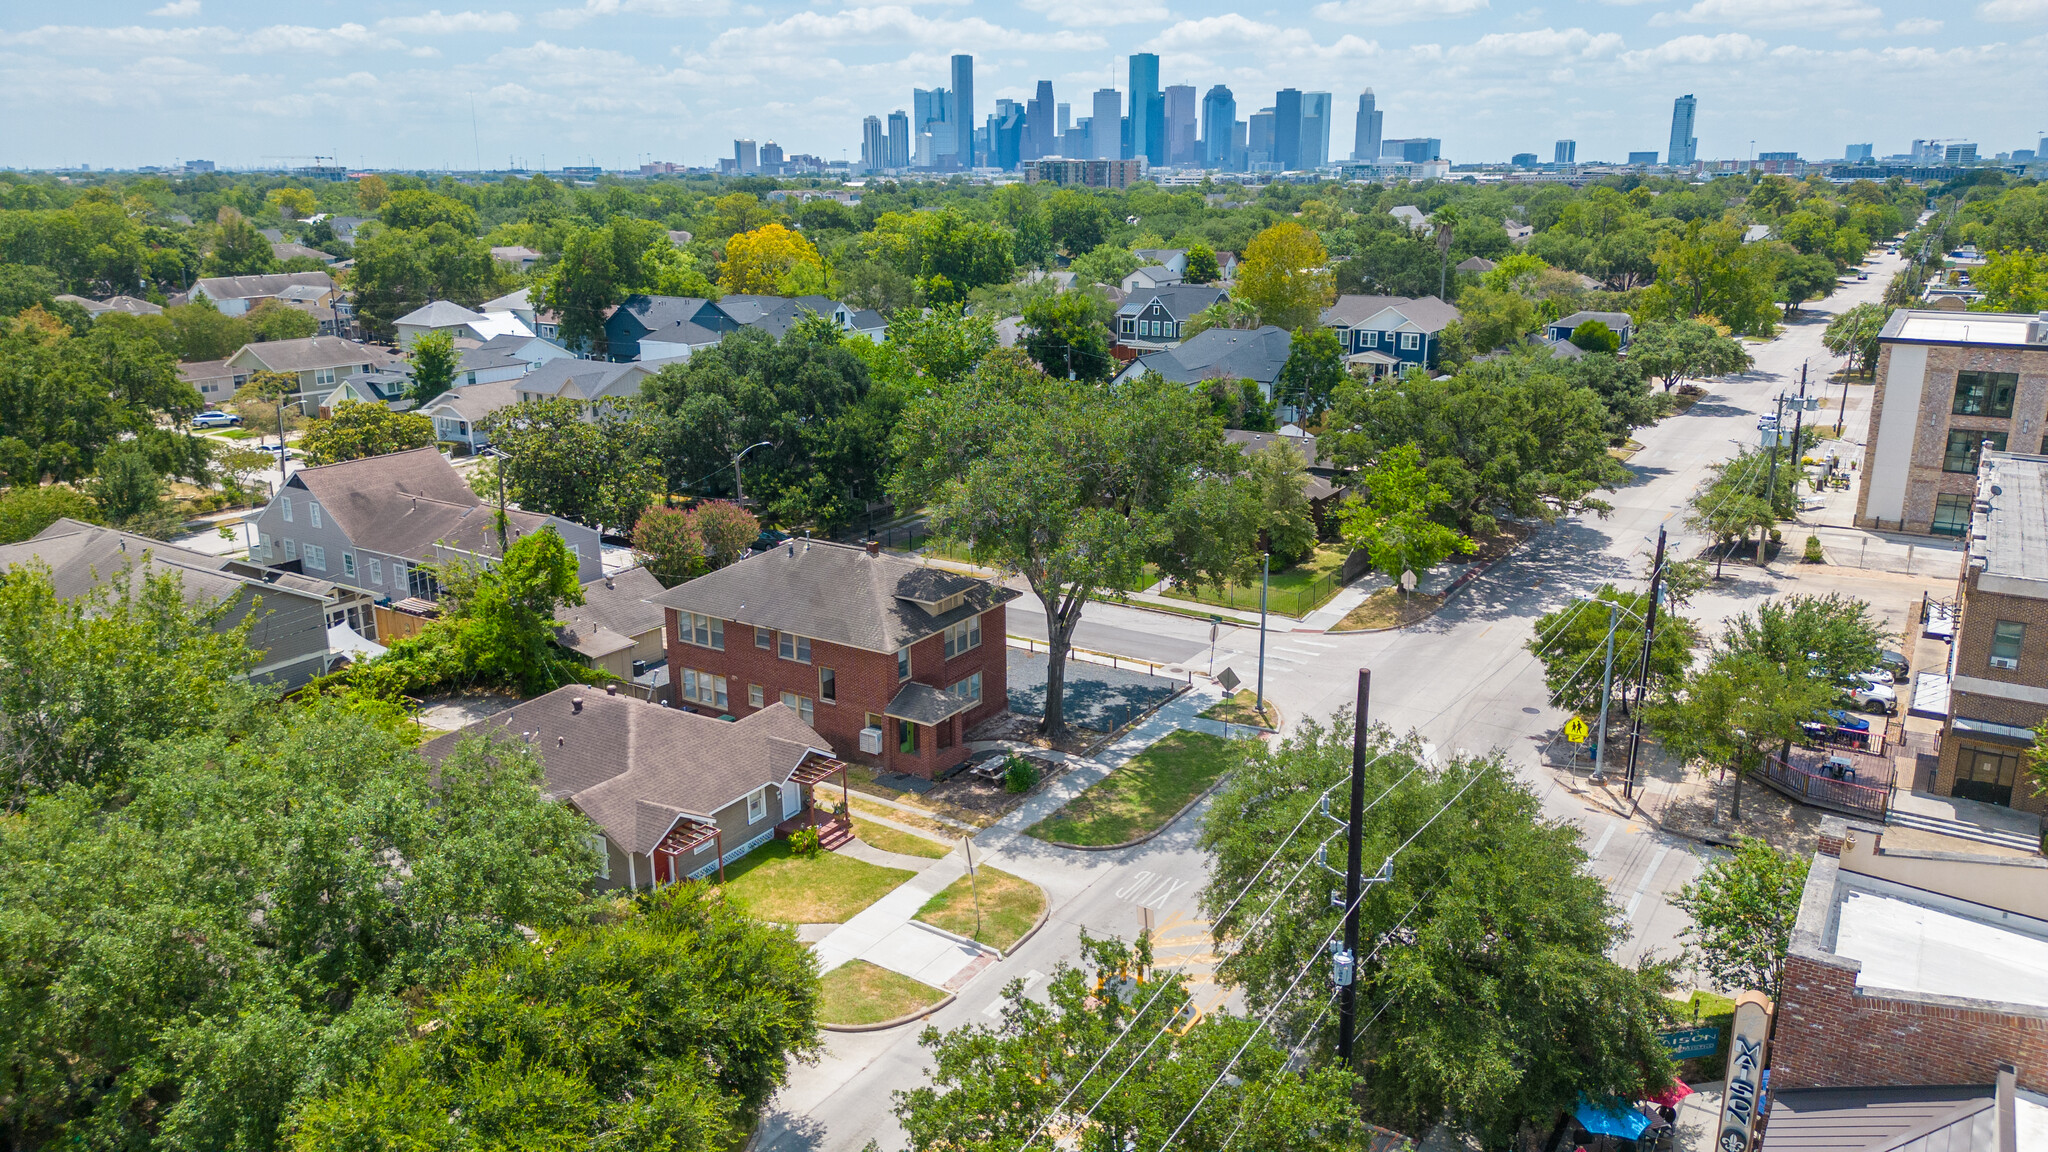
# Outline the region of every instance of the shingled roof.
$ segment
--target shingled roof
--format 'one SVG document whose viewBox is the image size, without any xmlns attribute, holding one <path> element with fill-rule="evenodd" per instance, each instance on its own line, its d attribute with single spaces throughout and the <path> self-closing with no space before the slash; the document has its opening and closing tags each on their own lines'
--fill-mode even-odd
<svg viewBox="0 0 2048 1152">
<path fill-rule="evenodd" d="M 433 446 L 294 471 L 288 484 L 309 492 L 355 545 L 397 556 L 426 560 L 438 558 L 433 547 L 438 543 L 479 555 L 498 556 L 495 508 L 486 506 Z M 516 509 L 507 509 L 509 536 L 514 539 L 546 527 L 549 517 Z"/>
<path fill-rule="evenodd" d="M 682 816 L 705 820 L 765 785 L 782 785 L 809 756 L 832 757 L 828 743 L 789 709 L 777 702 L 734 723 L 664 707 L 582 685 L 571 685 L 522 703 L 462 730 L 436 738 L 421 747 L 422 756 L 438 764 L 464 740 L 478 734 L 527 743 L 543 762 L 548 797 L 567 801 L 603 828 L 615 843 L 634 853 L 649 853 Z"/>
<path fill-rule="evenodd" d="M 945 569 L 925 567 L 891 555 L 869 552 L 862 547 L 822 541 L 793 540 L 670 589 L 650 599 L 655 604 L 876 652 L 891 653 L 1018 596 L 1018 591 Z"/>
</svg>

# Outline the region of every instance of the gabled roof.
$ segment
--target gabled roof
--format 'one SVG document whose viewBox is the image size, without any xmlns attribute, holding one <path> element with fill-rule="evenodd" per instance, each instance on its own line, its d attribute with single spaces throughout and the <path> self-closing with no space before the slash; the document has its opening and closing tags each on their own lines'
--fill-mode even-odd
<svg viewBox="0 0 2048 1152">
<path fill-rule="evenodd" d="M 255 298 L 272 296 L 285 287 L 296 285 L 317 285 L 332 289 L 335 284 L 330 274 L 324 271 L 202 278 L 194 284 L 194 291 L 214 300 Z"/>
<path fill-rule="evenodd" d="M 300 243 L 290 241 L 272 242 L 273 256 L 280 261 L 303 257 L 308 257 L 332 263 L 335 257 L 331 254 Z"/>
<path fill-rule="evenodd" d="M 1215 328 L 1205 330 L 1176 347 L 1140 356 L 1133 364 L 1141 370 L 1158 372 L 1168 380 L 1189 383 L 1214 379 L 1247 379 L 1266 384 L 1276 381 L 1291 346 L 1291 334 L 1276 326 L 1268 325 L 1255 330 Z"/>
<path fill-rule="evenodd" d="M 862 309 L 852 314 L 850 321 L 852 328 L 857 332 L 885 330 L 887 326 L 887 319 L 880 311 L 873 309 Z"/>
<path fill-rule="evenodd" d="M 150 538 L 61 517 L 30 540 L 0 546 L 0 574 L 12 566 L 38 560 L 50 569 L 53 588 L 59 599 L 69 600 L 107 582 L 130 562 L 146 573 L 172 572 L 180 577 L 185 598 L 191 603 L 218 603 L 247 589 L 263 596 L 290 596 L 324 602 L 321 583 L 306 577 L 244 564 L 229 557 L 208 555 Z"/>
<path fill-rule="evenodd" d="M 515 379 L 480 383 L 449 389 L 421 408 L 422 415 L 445 412 L 473 424 L 481 421 L 494 412 L 517 403 L 522 380 Z"/>
<path fill-rule="evenodd" d="M 324 368 L 360 365 L 382 366 L 405 361 L 381 349 L 336 336 L 319 335 L 310 337 L 246 344 L 230 358 L 230 363 L 247 358 L 266 370 L 292 373 Z"/>
<path fill-rule="evenodd" d="M 663 609 L 649 600 L 664 591 L 659 581 L 646 568 L 635 568 L 582 585 L 585 603 L 579 606 L 564 606 L 556 612 L 555 619 L 578 636 L 605 633 L 626 639 L 626 644 L 610 648 L 604 653 L 578 651 L 587 656 L 605 654 L 632 646 L 635 637 L 661 629 L 666 621 Z"/>
<path fill-rule="evenodd" d="M 704 298 L 635 294 L 626 297 L 618 306 L 606 323 L 615 321 L 636 326 L 644 332 L 651 333 L 697 320 L 712 303 Z"/>
<path fill-rule="evenodd" d="M 508 262 L 522 262 L 540 259 L 542 254 L 535 250 L 522 246 L 495 246 L 490 249 L 492 257 L 497 260 Z"/>
<path fill-rule="evenodd" d="M 515 292 L 484 302 L 480 307 L 480 311 L 487 313 L 503 311 L 532 310 L 534 306 L 531 300 L 531 288 L 523 288 Z"/>
<path fill-rule="evenodd" d="M 302 302 L 308 304 L 316 304 L 333 294 L 333 289 L 316 285 L 293 285 L 276 291 L 274 298 L 290 302 Z"/>
<path fill-rule="evenodd" d="M 1188 249 L 1147 249 L 1133 250 L 1133 255 L 1145 263 L 1162 265 L 1169 264 L 1176 258 L 1182 258 L 1186 256 Z"/>
<path fill-rule="evenodd" d="M 1455 270 L 1466 272 L 1484 273 L 1493 270 L 1497 267 L 1497 263 L 1489 259 L 1475 255 L 1456 265 Z"/>
<path fill-rule="evenodd" d="M 238 372 L 224 360 L 181 362 L 178 367 L 181 377 L 188 382 L 207 381 L 232 378 Z"/>
<path fill-rule="evenodd" d="M 564 357 L 542 363 L 519 381 L 519 391 L 587 400 L 636 395 L 645 378 L 670 361 L 660 360 L 619 363 L 585 360 Z"/>
<path fill-rule="evenodd" d="M 436 557 L 436 543 L 489 558 L 499 555 L 494 507 L 487 507 L 434 447 L 423 448 L 294 471 L 285 488 L 302 490 L 320 503 L 324 511 L 356 546 L 426 561 Z M 508 538 L 515 539 L 547 526 L 551 518 L 527 511 L 507 509 Z"/>
<path fill-rule="evenodd" d="M 1184 321 L 1201 311 L 1228 298 L 1228 291 L 1214 286 L 1192 285 L 1174 285 L 1133 291 L 1117 309 L 1117 316 L 1136 315 L 1148 308 L 1155 301 L 1160 302 L 1177 321 Z"/>
<path fill-rule="evenodd" d="M 473 311 L 447 300 L 434 300 L 397 319 L 393 324 L 434 328 L 453 327 L 483 321 L 486 314 Z"/>
<path fill-rule="evenodd" d="M 421 746 L 422 757 L 438 764 L 463 740 L 479 733 L 527 743 L 543 762 L 547 795 L 567 801 L 599 825 L 616 845 L 638 855 L 652 851 L 681 817 L 707 819 L 766 785 L 782 785 L 807 758 L 831 758 L 830 744 L 779 702 L 732 722 L 661 706 L 583 685 L 571 685 L 522 703 L 456 733 L 445 734 Z"/>
<path fill-rule="evenodd" d="M 828 297 L 815 295 L 790 298 L 745 294 L 724 296 L 714 307 L 739 325 L 758 328 L 779 339 L 799 321 L 806 310 L 823 317 L 831 318 L 835 312 L 844 309 L 850 314 L 853 309 Z"/>
<path fill-rule="evenodd" d="M 890 653 L 1016 597 L 1020 594 L 1000 585 L 943 569 L 928 568 L 888 554 L 871 554 L 861 547 L 822 541 L 793 540 L 677 586 L 651 598 L 655 604 L 876 652 Z M 922 605 L 949 605 L 935 614 Z"/>
<path fill-rule="evenodd" d="M 1406 324 L 1424 332 L 1438 332 L 1461 316 L 1457 309 L 1432 295 L 1419 298 L 1369 295 L 1344 295 L 1322 311 L 1321 321 L 1324 325 L 1354 327 L 1371 325 L 1382 330 L 1392 330 Z M 1394 322 L 1388 323 L 1384 314 L 1390 311 L 1396 314 Z"/>
<path fill-rule="evenodd" d="M 1618 332 L 1633 325 L 1631 315 L 1622 312 L 1580 311 L 1552 322 L 1547 326 L 1552 328 L 1563 327 L 1575 328 L 1582 323 L 1597 321 L 1607 325 L 1611 329 Z"/>
</svg>

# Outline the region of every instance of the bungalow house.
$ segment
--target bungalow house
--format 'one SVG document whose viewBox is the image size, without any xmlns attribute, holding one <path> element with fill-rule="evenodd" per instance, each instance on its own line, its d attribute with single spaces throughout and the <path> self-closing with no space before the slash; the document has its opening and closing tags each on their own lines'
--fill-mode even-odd
<svg viewBox="0 0 2048 1152">
<path fill-rule="evenodd" d="M 249 643 L 257 653 L 249 678 L 293 690 L 329 670 L 328 609 L 332 602 L 318 581 L 230 557 L 209 555 L 141 536 L 61 517 L 28 541 L 0 546 L 0 576 L 16 565 L 39 562 L 49 568 L 56 596 L 67 601 L 115 578 L 129 565 L 146 574 L 170 573 L 178 577 L 186 602 L 195 605 L 230 604 L 214 626 L 217 631 L 233 630 L 255 613 Z M 104 653 L 107 659 L 147 659 L 143 653 Z"/>
<path fill-rule="evenodd" d="M 382 404 L 396 412 L 408 411 L 415 406 L 411 376 L 390 370 L 376 370 L 347 377 L 338 381 L 334 389 L 320 400 L 318 412 L 323 417 L 331 416 L 334 409 L 348 403 L 371 403 Z"/>
<path fill-rule="evenodd" d="M 552 335 L 541 332 L 537 314 L 531 298 L 532 288 L 523 288 L 515 292 L 484 302 L 477 310 L 486 313 L 508 312 L 521 320 L 543 338 L 553 339 Z"/>
<path fill-rule="evenodd" d="M 1339 484 L 1340 474 L 1336 469 L 1326 466 L 1319 456 L 1318 438 L 1288 423 L 1274 433 L 1228 429 L 1224 434 L 1225 440 L 1247 456 L 1257 454 L 1277 442 L 1286 444 L 1298 453 L 1307 467 L 1307 481 L 1304 491 L 1310 503 L 1311 514 L 1321 534 L 1338 503 L 1349 489 Z"/>
<path fill-rule="evenodd" d="M 1164 265 L 1152 264 L 1140 267 L 1122 278 L 1118 286 L 1127 294 L 1153 290 L 1161 287 L 1180 284 L 1183 280 L 1180 274 L 1172 272 Z"/>
<path fill-rule="evenodd" d="M 530 272 L 543 256 L 541 252 L 522 246 L 494 246 L 490 250 L 493 261 L 507 265 L 522 273 Z"/>
<path fill-rule="evenodd" d="M 1270 400 L 1291 346 L 1291 334 L 1276 326 L 1269 325 L 1253 330 L 1210 328 L 1176 345 L 1139 356 L 1123 369 L 1117 379 L 1129 379 L 1149 371 L 1158 372 L 1168 380 L 1206 386 L 1212 380 L 1250 380 L 1258 385 L 1264 398 Z"/>
<path fill-rule="evenodd" d="M 1177 282 L 1185 275 L 1188 253 L 1186 249 L 1141 249 L 1133 251 L 1133 255 L 1145 265 L 1156 265 L 1164 268 L 1164 274 L 1175 278 L 1170 282 Z"/>
<path fill-rule="evenodd" d="M 1428 215 L 1415 205 L 1400 205 L 1389 210 L 1389 214 L 1406 225 L 1412 231 L 1428 229 Z"/>
<path fill-rule="evenodd" d="M 451 388 L 421 407 L 419 412 L 433 420 L 436 441 L 458 446 L 464 454 L 475 454 L 489 445 L 489 437 L 483 426 L 487 417 L 501 409 L 519 403 L 518 380 L 501 380 Z"/>
<path fill-rule="evenodd" d="M 1578 326 L 1590 322 L 1598 322 L 1604 324 L 1619 337 L 1619 349 L 1625 351 L 1629 346 L 1633 331 L 1633 320 L 1627 312 L 1579 311 L 1551 322 L 1546 328 L 1546 335 L 1551 342 L 1567 342 Z"/>
<path fill-rule="evenodd" d="M 787 297 L 735 294 L 717 300 L 637 294 L 626 298 L 604 322 L 610 359 L 620 361 L 687 358 L 694 351 L 717 343 L 725 334 L 749 326 L 780 339 L 808 310 L 835 323 L 844 332 L 880 341 L 886 335 L 886 320 L 877 311 L 857 309 L 824 296 Z"/>
<path fill-rule="evenodd" d="M 1196 314 L 1230 297 L 1222 288 L 1194 285 L 1177 285 L 1134 292 L 1118 307 L 1113 320 L 1116 342 L 1142 352 L 1172 347 L 1180 342 L 1182 327 Z"/>
<path fill-rule="evenodd" d="M 1321 323 L 1336 333 L 1351 365 L 1365 367 L 1375 375 L 1415 366 L 1434 368 L 1441 350 L 1439 334 L 1460 315 L 1457 309 L 1433 296 L 1418 298 L 1359 295 L 1344 295 L 1321 313 Z"/>
<path fill-rule="evenodd" d="M 528 745 L 543 765 L 545 795 L 582 813 L 596 828 L 590 842 L 602 858 L 592 886 L 599 890 L 634 889 L 709 877 L 771 839 L 816 822 L 812 789 L 845 770 L 820 735 L 789 709 L 775 704 L 732 723 L 582 685 L 570 685 L 517 705 L 469 727 L 431 740 L 419 749 L 428 762 L 441 763 L 461 742 L 481 736 Z M 844 839 L 845 828 L 837 824 L 826 842 Z"/>
<path fill-rule="evenodd" d="M 246 344 L 224 363 L 242 375 L 264 370 L 297 376 L 302 409 L 308 415 L 314 414 L 339 382 L 351 377 L 374 372 L 389 372 L 410 376 L 410 361 L 378 347 L 327 335 L 301 338 Z"/>
<path fill-rule="evenodd" d="M 334 264 L 337 258 L 331 254 L 297 242 L 278 240 L 271 243 L 274 258 L 281 262 L 299 258 L 312 258 L 326 264 Z"/>
<path fill-rule="evenodd" d="M 514 382 L 520 401 L 554 398 L 558 397 L 586 401 L 635 398 L 646 380 L 668 364 L 683 362 L 678 358 L 621 363 L 570 358 L 555 359 L 541 364 Z"/>
<path fill-rule="evenodd" d="M 318 285 L 293 285 L 279 291 L 273 298 L 278 304 L 306 312 L 314 317 L 318 325 L 317 334 L 328 335 L 347 335 L 351 326 L 350 321 L 344 318 L 338 307 L 340 301 L 338 292 Z"/>
<path fill-rule="evenodd" d="M 437 579 L 420 566 L 458 561 L 491 565 L 501 556 L 495 506 L 486 504 L 435 448 L 429 447 L 293 471 L 253 523 L 257 536 L 250 558 L 275 567 L 351 586 L 384 601 L 440 599 Z M 578 581 L 586 583 L 602 575 L 599 531 L 560 518 L 516 509 L 506 510 L 508 541 L 547 528 L 555 529 L 578 560 Z"/>
<path fill-rule="evenodd" d="M 96 320 L 110 313 L 119 313 L 131 315 L 160 315 L 163 311 L 162 307 L 150 301 L 127 295 L 116 295 L 104 300 L 95 300 L 70 294 L 60 294 L 52 298 L 57 302 L 75 304 L 86 311 L 90 318 Z"/>
<path fill-rule="evenodd" d="M 1482 274 L 1493 270 L 1498 266 L 1496 262 L 1486 258 L 1476 255 L 1466 259 L 1455 266 L 1454 270 L 1467 273 Z"/>
<path fill-rule="evenodd" d="M 420 336 L 433 332 L 448 331 L 457 338 L 486 342 L 499 335 L 535 336 L 525 322 L 509 312 L 476 312 L 444 299 L 431 302 L 393 321 L 400 348 L 410 349 Z"/>
<path fill-rule="evenodd" d="M 636 567 L 583 585 L 584 605 L 560 607 L 555 614 L 557 643 L 584 659 L 589 666 L 609 673 L 623 680 L 637 679 L 651 666 L 665 664 L 664 610 L 649 601 L 663 592 L 663 587 L 648 569 Z"/>
<path fill-rule="evenodd" d="M 462 386 L 518 379 L 549 360 L 573 358 L 572 354 L 558 345 L 537 336 L 524 336 L 507 333 L 462 350 L 455 371 L 455 384 Z"/>
<path fill-rule="evenodd" d="M 200 394 L 202 402 L 209 407 L 216 407 L 228 401 L 247 380 L 248 373 L 229 366 L 226 360 L 183 362 L 179 364 L 180 377 Z"/>
<path fill-rule="evenodd" d="M 1020 593 L 999 584 L 885 555 L 876 547 L 794 539 L 662 592 L 652 600 L 667 610 L 668 675 L 679 706 L 746 719 L 779 705 L 815 727 L 839 757 L 934 780 L 966 761 L 968 730 L 1007 708 L 1006 604 Z"/>
<path fill-rule="evenodd" d="M 275 298 L 283 289 L 294 286 L 317 286 L 332 291 L 336 288 L 332 275 L 323 271 L 200 278 L 182 299 L 174 299 L 172 303 L 183 303 L 203 298 L 209 300 L 225 315 L 240 316 L 265 299 Z"/>
</svg>

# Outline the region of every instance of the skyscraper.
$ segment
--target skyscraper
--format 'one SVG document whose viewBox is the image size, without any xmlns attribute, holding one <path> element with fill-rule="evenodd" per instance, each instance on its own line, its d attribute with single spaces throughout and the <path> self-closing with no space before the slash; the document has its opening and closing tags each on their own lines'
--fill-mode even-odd
<svg viewBox="0 0 2048 1152">
<path fill-rule="evenodd" d="M 1383 113 L 1376 109 L 1376 100 L 1373 90 L 1368 87 L 1360 97 L 1355 132 L 1355 139 L 1351 160 L 1370 162 L 1379 158 L 1382 138 Z"/>
<path fill-rule="evenodd" d="M 1850 163 L 1861 162 L 1869 162 L 1873 160 L 1874 145 L 1866 143 L 1867 144 L 1851 144 L 1847 146 L 1845 160 Z"/>
<path fill-rule="evenodd" d="M 906 168 L 910 166 L 911 148 L 910 118 L 905 111 L 900 109 L 890 112 L 888 119 L 888 157 L 885 166 L 898 169 Z"/>
<path fill-rule="evenodd" d="M 996 111 L 990 118 L 988 130 L 991 164 L 1006 171 L 1016 171 L 1022 157 L 1023 140 L 1027 122 L 1025 106 L 1007 98 L 1001 98 L 996 101 Z"/>
<path fill-rule="evenodd" d="M 1056 118 L 1053 85 L 1049 80 L 1040 80 L 1037 85 L 1035 95 L 1028 103 L 1025 114 L 1025 141 L 1022 151 L 1022 159 L 1034 159 L 1058 155 L 1055 131 Z"/>
<path fill-rule="evenodd" d="M 1303 110 L 1302 95 L 1299 89 L 1287 88 L 1276 92 L 1272 130 L 1272 160 L 1280 165 L 1283 171 L 1300 169 L 1302 159 L 1301 136 Z"/>
<path fill-rule="evenodd" d="M 1319 168 L 1328 163 L 1333 100 L 1332 95 L 1326 92 L 1310 92 L 1303 95 L 1301 141 L 1301 167 L 1306 170 Z"/>
<path fill-rule="evenodd" d="M 1129 56 L 1129 90 L 1131 129 L 1131 144 L 1130 157 L 1143 157 L 1156 166 L 1166 163 L 1165 121 L 1163 99 L 1158 80 L 1159 57 L 1154 53 L 1136 53 Z"/>
<path fill-rule="evenodd" d="M 1194 165 L 1200 162 L 1197 141 L 1198 100 L 1196 87 L 1190 85 L 1177 85 L 1164 88 L 1167 152 L 1167 163 L 1177 165 Z"/>
<path fill-rule="evenodd" d="M 1071 102 L 1059 102 L 1057 106 L 1057 134 L 1063 136 L 1067 134 L 1072 123 L 1071 112 Z"/>
<path fill-rule="evenodd" d="M 1226 85 L 1216 84 L 1203 96 L 1201 117 L 1202 133 L 1202 162 L 1206 167 L 1223 170 L 1234 169 L 1233 143 L 1236 120 L 1234 95 Z"/>
<path fill-rule="evenodd" d="M 1690 167 L 1697 158 L 1697 140 L 1694 134 L 1695 129 L 1696 101 L 1694 95 L 1688 94 L 1675 99 L 1666 161 L 1673 167 Z"/>
<path fill-rule="evenodd" d="M 1274 108 L 1268 107 L 1251 114 L 1248 119 L 1248 133 L 1246 158 L 1248 167 L 1255 168 L 1259 165 L 1275 163 L 1275 131 L 1276 113 Z"/>
<path fill-rule="evenodd" d="M 1553 163 L 1560 165 L 1570 165 L 1575 163 L 1576 141 L 1568 139 L 1561 139 L 1555 142 Z"/>
<path fill-rule="evenodd" d="M 973 67 L 973 56 L 966 54 L 956 54 L 951 59 L 951 68 L 953 100 L 948 121 L 958 126 L 957 154 L 962 168 L 975 166 L 974 129 L 977 123 L 975 115 Z"/>
<path fill-rule="evenodd" d="M 734 146 L 736 171 L 742 175 L 759 173 L 756 142 L 750 139 L 735 139 Z"/>
<path fill-rule="evenodd" d="M 888 140 L 880 117 L 869 115 L 863 119 L 861 154 L 862 166 L 865 171 L 876 172 L 888 165 Z"/>
<path fill-rule="evenodd" d="M 1115 88 L 1104 88 L 1093 93 L 1093 111 L 1090 127 L 1092 159 L 1120 159 L 1122 111 L 1120 94 Z"/>
<path fill-rule="evenodd" d="M 938 88 L 929 90 L 914 89 L 910 127 L 913 140 L 929 134 L 930 157 L 919 156 L 916 161 L 919 167 L 937 166 L 937 157 L 957 154 L 955 135 L 952 129 L 950 113 L 952 103 L 947 89 Z"/>
</svg>

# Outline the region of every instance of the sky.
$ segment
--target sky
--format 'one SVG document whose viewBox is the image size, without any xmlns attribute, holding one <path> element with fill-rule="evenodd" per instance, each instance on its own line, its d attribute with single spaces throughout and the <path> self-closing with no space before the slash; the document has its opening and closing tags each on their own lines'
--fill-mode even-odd
<svg viewBox="0 0 2048 1152">
<path fill-rule="evenodd" d="M 912 87 L 946 87 L 951 53 L 975 55 L 977 119 L 1001 96 L 1024 101 L 1043 78 L 1082 115 L 1093 89 L 1124 85 L 1129 53 L 1159 53 L 1161 84 L 1229 85 L 1242 119 L 1286 86 L 1334 93 L 1333 157 L 1348 155 L 1358 93 L 1374 88 L 1388 137 L 1437 136 L 1453 163 L 1500 161 L 1572 137 L 1582 162 L 1666 148 L 1673 97 L 1696 94 L 1701 158 L 1742 159 L 1754 149 L 1835 158 L 1853 141 L 1898 154 L 1916 137 L 1974 140 L 1986 156 L 2048 137 L 2048 0 L 1298 0 L 1270 7 L 1217 0 L 556 0 L 463 7 L 365 0 L 100 0 L 62 5 L 11 0 L 0 6 L 0 167 L 133 167 L 199 158 L 234 167 L 303 164 L 317 154 L 356 168 L 632 167 L 647 159 L 709 165 L 743 136 L 828 158 L 858 160 L 861 118 L 910 106 Z"/>
</svg>

